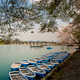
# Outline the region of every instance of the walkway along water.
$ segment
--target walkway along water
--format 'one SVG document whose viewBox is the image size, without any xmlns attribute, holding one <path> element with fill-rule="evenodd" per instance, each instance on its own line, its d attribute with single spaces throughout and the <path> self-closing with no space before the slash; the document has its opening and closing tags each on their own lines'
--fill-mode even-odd
<svg viewBox="0 0 80 80">
<path fill-rule="evenodd" d="M 48 74 L 43 78 L 40 80 L 80 80 L 80 52 L 73 52 L 67 57 L 69 58 L 67 58 L 56 67 Z"/>
</svg>

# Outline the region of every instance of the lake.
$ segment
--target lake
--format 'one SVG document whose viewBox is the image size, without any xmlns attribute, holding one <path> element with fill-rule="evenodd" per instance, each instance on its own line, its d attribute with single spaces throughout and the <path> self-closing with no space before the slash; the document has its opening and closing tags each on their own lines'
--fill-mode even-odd
<svg viewBox="0 0 80 80">
<path fill-rule="evenodd" d="M 48 46 L 45 46 L 41 48 L 39 47 L 35 47 L 31 48 L 30 46 L 24 45 L 0 45 L 0 80 L 9 80 L 9 73 L 11 70 L 10 65 L 11 67 L 11 64 L 17 61 L 21 61 L 23 59 L 28 59 L 26 60 L 31 59 L 32 59 L 36 57 L 40 57 L 44 54 L 51 52 L 53 52 L 66 51 L 70 53 L 74 51 L 75 50 L 75 46 L 50 46 L 53 48 L 50 50 L 47 49 Z"/>
</svg>

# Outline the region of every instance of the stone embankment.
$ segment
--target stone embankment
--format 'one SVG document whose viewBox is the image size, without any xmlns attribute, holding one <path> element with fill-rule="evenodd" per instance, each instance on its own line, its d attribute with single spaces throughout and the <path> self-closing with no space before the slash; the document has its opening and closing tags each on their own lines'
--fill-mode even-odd
<svg viewBox="0 0 80 80">
<path fill-rule="evenodd" d="M 66 59 L 56 67 L 48 74 L 43 78 L 40 80 L 80 80 L 80 52 L 74 52 L 70 54 L 67 59 Z"/>
</svg>

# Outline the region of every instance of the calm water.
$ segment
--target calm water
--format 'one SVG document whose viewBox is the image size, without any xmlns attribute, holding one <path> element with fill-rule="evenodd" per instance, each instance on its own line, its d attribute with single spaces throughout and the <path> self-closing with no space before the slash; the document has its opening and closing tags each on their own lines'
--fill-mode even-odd
<svg viewBox="0 0 80 80">
<path fill-rule="evenodd" d="M 26 60 L 30 59 L 34 59 L 33 58 L 42 56 L 44 54 L 51 52 L 65 51 L 65 50 L 69 52 L 73 52 L 75 48 L 75 46 L 70 46 L 72 47 L 68 46 L 69 47 L 65 46 L 51 46 L 52 48 L 53 49 L 49 50 L 48 51 L 47 46 L 45 46 L 42 48 L 37 47 L 39 48 L 30 48 L 30 46 L 22 45 L 0 45 L 0 80 L 9 80 L 9 73 L 11 70 L 11 68 L 10 67 L 13 62 L 17 61 L 21 61 L 23 59 L 28 59 Z"/>
</svg>

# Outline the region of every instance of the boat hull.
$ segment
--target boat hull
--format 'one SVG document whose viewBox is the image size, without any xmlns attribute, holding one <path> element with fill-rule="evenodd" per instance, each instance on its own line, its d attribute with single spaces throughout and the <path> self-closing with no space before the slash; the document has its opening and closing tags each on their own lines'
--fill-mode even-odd
<svg viewBox="0 0 80 80">
<path fill-rule="evenodd" d="M 64 59 L 53 59 L 61 63 L 63 60 Z"/>
<path fill-rule="evenodd" d="M 47 49 L 52 49 L 52 47 L 48 47 Z"/>
<path fill-rule="evenodd" d="M 45 65 L 48 67 L 50 67 L 52 69 L 55 67 L 53 66 L 47 65 L 49 66 Z"/>
<path fill-rule="evenodd" d="M 16 62 L 11 65 L 11 69 L 12 71 L 16 71 L 19 70 L 20 66 L 21 68 L 21 63 L 20 62 Z"/>
<path fill-rule="evenodd" d="M 58 61 L 53 59 L 53 60 L 50 61 L 52 65 L 53 63 L 56 67 L 59 63 Z"/>
<path fill-rule="evenodd" d="M 41 60 L 44 61 L 49 61 L 45 59 L 46 60 Z"/>
<path fill-rule="evenodd" d="M 35 61 L 38 63 L 42 63 L 42 61 Z"/>
<path fill-rule="evenodd" d="M 19 69 L 20 73 L 30 80 L 34 80 L 34 79 L 36 76 L 36 74 L 31 71 L 31 70 L 26 67 L 22 67 L 20 68 Z"/>
<path fill-rule="evenodd" d="M 34 77 L 24 76 L 30 80 L 34 80 Z"/>
<path fill-rule="evenodd" d="M 46 73 L 47 72 L 43 70 L 36 66 L 33 66 L 33 69 L 34 67 L 37 71 L 31 69 L 30 65 L 28 68 L 38 76 L 40 77 L 44 77 Z M 39 70 L 39 71 L 38 72 L 38 70 Z"/>
<path fill-rule="evenodd" d="M 28 80 L 28 78 L 27 78 L 18 71 L 13 71 L 9 72 L 9 79 L 12 80 Z"/>
<path fill-rule="evenodd" d="M 37 64 L 37 65 L 39 68 L 47 72 L 46 73 L 49 73 L 51 71 L 51 68 L 50 67 L 46 66 L 48 69 L 39 67 L 42 66 L 43 64 Z M 44 66 L 45 66 L 45 65 Z"/>
<path fill-rule="evenodd" d="M 26 67 L 30 64 L 25 64 L 21 63 L 21 65 Z"/>
<path fill-rule="evenodd" d="M 44 75 L 46 74 L 37 73 L 35 72 L 36 75 L 42 77 L 46 76 Z"/>
<path fill-rule="evenodd" d="M 45 71 L 47 72 L 45 73 L 48 73 L 52 70 L 43 69 Z"/>
<path fill-rule="evenodd" d="M 21 66 L 16 68 L 11 68 L 12 71 L 18 71 Z"/>
<path fill-rule="evenodd" d="M 36 63 L 33 63 L 29 62 L 30 65 L 36 65 Z"/>
</svg>

